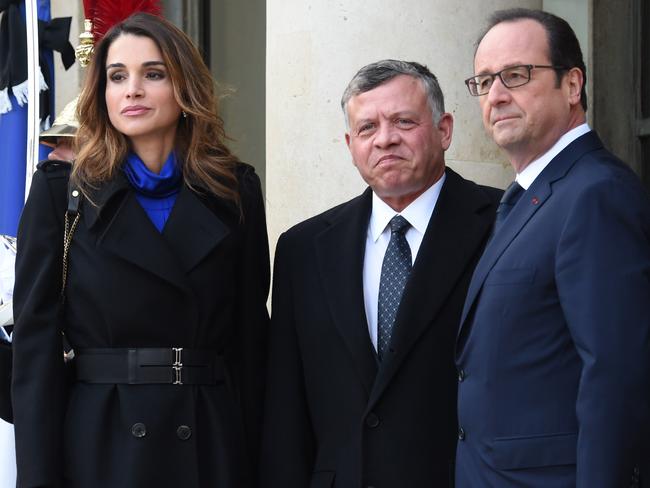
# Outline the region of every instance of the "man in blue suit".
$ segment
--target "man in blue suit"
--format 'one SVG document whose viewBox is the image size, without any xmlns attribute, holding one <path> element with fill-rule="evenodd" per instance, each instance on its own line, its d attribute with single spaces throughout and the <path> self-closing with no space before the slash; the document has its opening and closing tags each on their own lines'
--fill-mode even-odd
<svg viewBox="0 0 650 488">
<path fill-rule="evenodd" d="M 479 42 L 474 59 L 475 75 L 465 81 L 471 94 L 478 97 L 486 130 L 507 155 L 517 175 L 498 208 L 494 232 L 473 274 L 462 316 L 456 354 L 459 382 L 459 438 L 456 469 L 456 488 L 497 487 L 553 488 L 558 487 L 602 488 L 629 487 L 636 467 L 646 468 L 650 418 L 650 197 L 631 170 L 607 150 L 586 123 L 585 68 L 576 35 L 564 20 L 545 12 L 515 9 L 495 13 Z"/>
</svg>

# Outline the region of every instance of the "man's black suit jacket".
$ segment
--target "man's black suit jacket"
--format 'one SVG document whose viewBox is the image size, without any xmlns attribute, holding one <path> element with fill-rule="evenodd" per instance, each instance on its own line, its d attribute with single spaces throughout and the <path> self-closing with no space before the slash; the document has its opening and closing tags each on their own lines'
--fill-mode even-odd
<svg viewBox="0 0 650 488">
<path fill-rule="evenodd" d="M 397 316 L 389 354 L 379 363 L 370 340 L 364 306 L 362 273 L 367 229 L 371 210 L 371 189 L 354 199 L 295 226 L 280 237 L 276 252 L 269 367 L 262 461 L 262 486 L 275 488 L 336 487 L 453 487 L 453 467 L 457 434 L 456 406 L 457 374 L 454 365 L 454 343 L 463 303 L 473 270 L 488 237 L 501 191 L 476 185 L 449 170 L 408 281 Z"/>
</svg>

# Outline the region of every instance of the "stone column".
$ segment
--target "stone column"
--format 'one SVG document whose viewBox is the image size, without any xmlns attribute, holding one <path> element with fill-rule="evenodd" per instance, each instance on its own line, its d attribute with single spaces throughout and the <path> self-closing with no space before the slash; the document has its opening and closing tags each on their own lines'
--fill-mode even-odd
<svg viewBox="0 0 650 488">
<path fill-rule="evenodd" d="M 77 61 L 66 71 L 63 67 L 59 53 L 55 52 L 54 57 L 55 85 L 55 118 L 65 106 L 70 101 L 77 96 L 80 90 L 83 69 Z M 83 31 L 83 25 L 84 15 L 82 2 L 63 0 L 51 0 L 51 14 L 52 18 L 61 17 L 72 17 L 69 40 L 75 48 L 79 43 L 79 33 Z"/>
</svg>

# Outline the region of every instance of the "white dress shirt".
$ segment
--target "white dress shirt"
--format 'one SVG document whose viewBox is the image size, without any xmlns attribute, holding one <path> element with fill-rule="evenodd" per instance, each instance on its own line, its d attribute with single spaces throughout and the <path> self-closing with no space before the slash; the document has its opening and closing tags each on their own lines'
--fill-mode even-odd
<svg viewBox="0 0 650 488">
<path fill-rule="evenodd" d="M 550 162 L 556 156 L 572 142 L 581 136 L 591 131 L 587 123 L 585 123 L 574 128 L 566 133 L 543 155 L 526 166 L 521 172 L 516 175 L 515 181 L 526 191 L 533 182 Z"/>
<path fill-rule="evenodd" d="M 391 232 L 389 222 L 397 213 L 373 192 L 372 199 L 372 209 L 367 232 L 363 270 L 363 280 L 364 302 L 370 338 L 376 351 L 377 345 L 377 329 L 378 297 L 382 263 L 390 240 Z M 400 213 L 411 225 L 405 233 L 406 238 L 411 250 L 412 264 L 414 264 L 422 241 L 445 179 L 447 175 L 443 174 L 439 180 L 423 193 Z"/>
</svg>

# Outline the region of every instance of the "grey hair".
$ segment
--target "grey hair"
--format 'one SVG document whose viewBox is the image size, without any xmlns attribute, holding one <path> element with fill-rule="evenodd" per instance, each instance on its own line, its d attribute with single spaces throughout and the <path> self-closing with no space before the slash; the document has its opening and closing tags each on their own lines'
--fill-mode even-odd
<svg viewBox="0 0 650 488">
<path fill-rule="evenodd" d="M 341 105 L 345 118 L 346 127 L 349 127 L 349 119 L 347 109 L 347 104 L 352 97 L 371 90 L 383 84 L 400 75 L 410 76 L 421 81 L 426 93 L 429 105 L 431 109 L 434 124 L 438 124 L 444 111 L 444 97 L 436 76 L 430 72 L 427 67 L 416 62 L 387 59 L 366 65 L 358 71 L 349 83 L 344 92 L 341 101 Z"/>
</svg>

